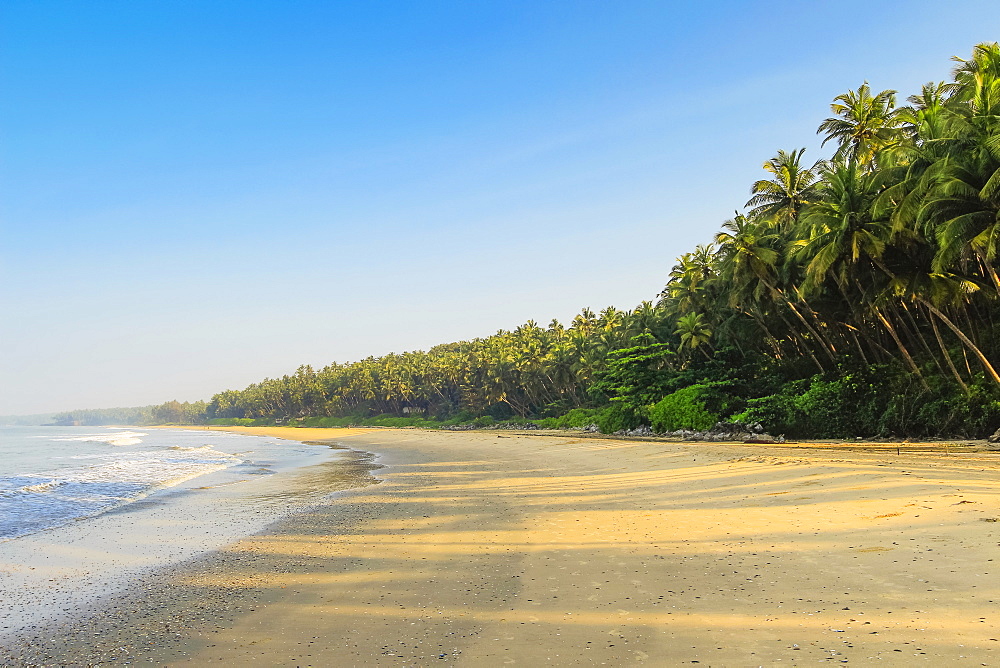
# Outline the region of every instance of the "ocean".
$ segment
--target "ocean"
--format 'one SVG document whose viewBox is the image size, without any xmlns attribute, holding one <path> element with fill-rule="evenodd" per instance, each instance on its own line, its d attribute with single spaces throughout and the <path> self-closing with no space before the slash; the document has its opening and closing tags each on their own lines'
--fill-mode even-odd
<svg viewBox="0 0 1000 668">
<path fill-rule="evenodd" d="M 240 538 L 263 530 L 269 523 L 327 500 L 339 491 L 371 482 L 371 457 L 359 452 L 275 438 L 204 430 L 87 427 L 0 427 L 0 640 L 91 608 L 107 597 L 127 590 L 147 574 L 222 547 Z"/>
<path fill-rule="evenodd" d="M 291 441 L 219 432 L 206 432 L 185 430 L 87 427 L 0 427 L 0 540 L 11 539 L 97 516 L 199 477 L 222 471 L 229 473 L 225 480 L 215 480 L 214 484 L 231 483 L 247 476 L 271 475 L 283 469 L 321 461 L 331 455 L 330 447 L 305 445 Z"/>
</svg>

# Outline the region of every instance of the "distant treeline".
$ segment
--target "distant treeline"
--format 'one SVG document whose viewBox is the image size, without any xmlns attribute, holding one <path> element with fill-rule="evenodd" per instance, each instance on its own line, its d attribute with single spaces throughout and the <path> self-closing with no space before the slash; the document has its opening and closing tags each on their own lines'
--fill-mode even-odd
<svg viewBox="0 0 1000 668">
<path fill-rule="evenodd" d="M 205 422 L 208 405 L 205 401 L 185 402 L 170 401 L 163 404 L 152 406 L 77 410 L 56 414 L 49 424 L 60 426 L 143 425 L 176 424 L 201 424 Z"/>
<path fill-rule="evenodd" d="M 0 416 L 0 426 L 35 426 L 51 424 L 55 417 L 55 413 L 44 413 L 42 414 L 20 415 Z"/>
<path fill-rule="evenodd" d="M 567 327 L 554 320 L 545 328 L 533 322 L 483 338 L 315 369 L 304 365 L 293 374 L 216 394 L 196 419 L 247 423 L 441 425 L 529 420 L 545 426 L 576 426 L 591 421 L 607 433 L 646 425 L 657 431 L 704 428 L 721 419 L 760 423 L 772 433 L 804 437 L 845 437 L 887 435 L 987 435 L 1000 426 L 1000 273 L 1000 45 L 978 44 L 969 59 L 957 58 L 951 81 L 930 83 L 898 105 L 896 90 L 872 91 L 867 83 L 835 97 L 818 131 L 835 150 L 830 159 L 807 163 L 802 149 L 779 152 L 763 164 L 764 177 L 749 186 L 750 198 L 709 242 L 679 257 L 658 298 L 629 311 L 584 309 Z"/>
</svg>

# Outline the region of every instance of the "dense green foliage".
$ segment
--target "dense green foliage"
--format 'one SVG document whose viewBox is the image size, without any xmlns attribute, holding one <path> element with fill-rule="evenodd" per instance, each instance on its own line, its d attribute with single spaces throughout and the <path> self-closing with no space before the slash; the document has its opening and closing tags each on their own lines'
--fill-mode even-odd
<svg viewBox="0 0 1000 668">
<path fill-rule="evenodd" d="M 283 421 L 290 418 L 380 415 L 423 416 L 446 420 L 465 411 L 471 418 L 485 414 L 497 419 L 556 416 L 573 409 L 598 405 L 588 391 L 597 375 L 604 370 L 609 352 L 626 347 L 635 335 L 646 334 L 656 339 L 670 336 L 664 311 L 647 302 L 629 313 L 608 308 L 598 315 L 586 308 L 568 328 L 554 321 L 545 329 L 530 321 L 512 331 L 503 331 L 486 338 L 437 346 L 430 350 L 387 355 L 346 364 L 332 364 L 317 371 L 305 365 L 293 375 L 265 380 L 240 391 L 227 391 L 214 396 L 210 406 L 210 418 L 264 418 Z"/>
<path fill-rule="evenodd" d="M 733 384 L 724 382 L 694 384 L 673 392 L 651 406 L 648 411 L 650 424 L 653 430 L 660 433 L 681 430 L 690 430 L 701 431 L 709 429 L 717 422 L 733 413 L 735 405 L 742 402 L 731 392 Z"/>
<path fill-rule="evenodd" d="M 807 164 L 803 149 L 780 151 L 764 163 L 765 177 L 751 185 L 749 202 L 707 243 L 679 257 L 656 304 L 648 301 L 631 311 L 584 309 L 567 327 L 555 321 L 543 328 L 533 322 L 483 338 L 321 368 L 300 367 L 294 374 L 217 394 L 206 408 L 204 419 L 320 425 L 361 424 L 424 426 L 533 419 L 546 428 L 596 424 L 606 433 L 650 423 L 655 429 L 704 428 L 719 418 L 758 422 L 774 434 L 823 437 L 962 434 L 980 437 L 1000 427 L 1000 377 L 994 364 L 1000 341 L 1000 277 L 996 269 L 1000 240 L 1000 47 L 994 43 L 977 45 L 970 59 L 958 59 L 950 82 L 930 83 L 898 106 L 895 90 L 873 92 L 867 84 L 836 97 L 818 131 L 835 151 L 831 159 Z"/>
</svg>

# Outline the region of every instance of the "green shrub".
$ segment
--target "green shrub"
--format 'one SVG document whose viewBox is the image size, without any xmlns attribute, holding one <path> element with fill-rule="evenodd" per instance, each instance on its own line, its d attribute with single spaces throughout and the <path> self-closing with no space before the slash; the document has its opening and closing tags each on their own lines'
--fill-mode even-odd
<svg viewBox="0 0 1000 668">
<path fill-rule="evenodd" d="M 623 430 L 637 428 L 643 421 L 643 416 L 636 408 L 623 402 L 614 402 L 596 415 L 594 421 L 602 433 L 611 434 Z"/>
<path fill-rule="evenodd" d="M 453 426 L 470 423 L 477 417 L 467 411 L 460 411 L 448 419 L 439 421 L 440 426 Z"/>
<path fill-rule="evenodd" d="M 243 426 L 247 427 L 252 426 L 262 426 L 259 421 L 251 418 L 217 418 L 208 422 L 212 425 L 221 426 Z"/>
<path fill-rule="evenodd" d="M 548 429 L 557 429 L 580 428 L 596 423 L 598 417 L 601 413 L 603 409 L 597 409 L 575 408 L 560 416 L 556 417 L 548 417 L 530 421 L 541 428 Z"/>
<path fill-rule="evenodd" d="M 932 385 L 932 392 L 916 391 L 911 388 L 905 388 L 893 394 L 879 423 L 882 433 L 901 434 L 920 436 L 962 436 L 972 438 L 983 438 L 992 434 L 1000 425 L 1000 403 L 993 388 L 971 384 L 968 396 L 957 387 L 940 384 L 939 388 Z"/>
<path fill-rule="evenodd" d="M 723 417 L 730 414 L 743 404 L 743 400 L 730 394 L 733 384 L 728 381 L 717 381 L 696 384 L 680 389 L 665 397 L 649 408 L 650 423 L 653 430 L 661 433 L 680 429 L 703 430 L 710 428 Z"/>
<path fill-rule="evenodd" d="M 860 405 L 858 393 L 848 377 L 830 381 L 815 377 L 806 391 L 795 399 L 795 405 L 804 415 L 808 424 L 808 429 L 817 437 L 849 438 L 856 435 L 858 421 L 855 414 Z"/>
<path fill-rule="evenodd" d="M 557 423 L 559 428 L 581 428 L 595 423 L 597 417 L 602 411 L 598 409 L 575 408 L 559 418 Z"/>
<path fill-rule="evenodd" d="M 759 422 L 767 432 L 776 435 L 785 435 L 795 437 L 802 437 L 807 435 L 805 416 L 796 403 L 795 395 L 777 394 L 748 400 L 746 409 L 741 413 L 732 416 L 732 420 L 750 424 Z"/>
<path fill-rule="evenodd" d="M 649 413 L 652 430 L 660 433 L 674 431 L 679 429 L 704 430 L 713 426 L 719 419 L 719 415 L 709 412 L 702 397 L 702 387 L 698 385 L 693 385 L 668 395 L 649 408 Z"/>
<path fill-rule="evenodd" d="M 808 438 L 849 438 L 892 434 L 913 436 L 950 435 L 984 436 L 1000 425 L 1000 404 L 993 389 L 971 386 L 969 397 L 947 379 L 928 377 L 932 389 L 928 391 L 909 373 L 890 366 L 858 366 L 839 369 L 838 375 L 814 376 L 809 379 L 788 384 L 781 393 L 749 400 L 745 411 L 732 419 L 748 422 L 760 422 L 769 433 Z"/>
</svg>

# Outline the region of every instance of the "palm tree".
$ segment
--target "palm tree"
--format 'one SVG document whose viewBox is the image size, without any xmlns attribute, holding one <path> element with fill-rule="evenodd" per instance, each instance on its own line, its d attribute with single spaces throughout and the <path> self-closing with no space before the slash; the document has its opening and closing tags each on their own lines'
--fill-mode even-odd
<svg viewBox="0 0 1000 668">
<path fill-rule="evenodd" d="M 811 229 L 811 237 L 795 254 L 807 261 L 803 288 L 807 293 L 818 292 L 828 276 L 843 297 L 852 321 L 860 324 L 863 320 L 861 313 L 866 291 L 864 283 L 872 285 L 874 263 L 880 261 L 886 249 L 886 240 L 890 235 L 890 227 L 886 221 L 873 218 L 873 206 L 878 194 L 878 180 L 874 174 L 862 172 L 855 161 L 846 164 L 835 163 L 824 172 L 822 196 L 808 211 L 804 221 Z M 867 307 L 893 339 L 907 367 L 929 389 L 912 355 L 895 327 L 872 295 L 868 295 Z M 860 342 L 855 338 L 855 343 L 864 357 Z M 847 293 L 856 288 L 854 299 Z M 858 328 L 850 327 L 851 334 Z"/>
<path fill-rule="evenodd" d="M 764 163 L 763 169 L 774 175 L 772 179 L 764 179 L 756 181 L 751 188 L 752 197 L 745 205 L 750 208 L 748 215 L 751 219 L 773 221 L 780 226 L 785 227 L 796 224 L 803 208 L 815 199 L 818 182 L 818 173 L 823 161 L 815 163 L 811 168 L 802 168 L 801 161 L 805 148 L 787 152 L 779 150 L 777 155 Z"/>
<path fill-rule="evenodd" d="M 900 131 L 911 143 L 918 144 L 942 138 L 945 134 L 947 114 L 947 102 L 955 84 L 947 84 L 943 82 L 930 82 L 923 85 L 920 93 L 907 98 L 909 105 L 897 109 L 897 118 L 900 123 Z M 909 148 L 905 141 L 900 145 Z"/>
<path fill-rule="evenodd" d="M 836 141 L 838 148 L 834 157 L 841 160 L 854 160 L 865 166 L 872 165 L 875 157 L 879 152 L 896 144 L 902 137 L 900 129 L 902 121 L 894 107 L 896 90 L 884 90 L 873 96 L 866 81 L 857 91 L 849 91 L 834 98 L 831 109 L 836 116 L 823 120 L 816 134 L 826 133 L 823 145 L 832 140 Z"/>
<path fill-rule="evenodd" d="M 680 338 L 680 349 L 698 350 L 710 341 L 712 336 L 712 331 L 705 322 L 703 316 L 698 313 L 688 313 L 678 320 L 675 332 Z M 709 355 L 703 351 L 707 359 Z"/>
<path fill-rule="evenodd" d="M 936 273 L 969 272 L 964 266 L 973 258 L 978 265 L 976 272 L 988 277 L 996 292 L 1000 292 L 1000 280 L 993 266 L 1000 249 L 1000 44 L 985 43 L 976 46 L 971 60 L 956 59 L 960 64 L 954 71 L 955 82 L 947 107 L 950 112 L 948 134 L 936 159 L 927 169 L 927 187 L 916 217 L 917 223 L 929 237 L 936 238 L 938 246 L 933 268 Z"/>
<path fill-rule="evenodd" d="M 997 82 L 1000 81 L 1000 44 L 984 42 L 974 46 L 972 57 L 967 60 L 956 56 L 952 59 L 960 64 L 953 69 L 952 75 L 955 80 L 954 89 L 956 99 L 970 102 L 983 109 L 995 106 L 1000 100 Z"/>
<path fill-rule="evenodd" d="M 778 260 L 782 255 L 776 247 L 780 242 L 780 237 L 763 226 L 737 214 L 734 218 L 724 223 L 723 230 L 715 235 L 715 242 L 719 246 L 720 266 L 723 281 L 729 283 L 730 305 L 735 306 L 745 301 L 761 302 L 765 294 L 786 305 L 832 362 L 835 361 L 833 347 L 809 322 L 785 292 L 778 287 L 776 269 Z"/>
<path fill-rule="evenodd" d="M 670 271 L 668 283 L 660 294 L 660 304 L 667 305 L 678 311 L 684 312 L 697 307 L 701 299 L 701 293 L 703 289 L 701 273 L 691 253 L 686 253 L 677 258 L 677 262 Z"/>
<path fill-rule="evenodd" d="M 811 231 L 809 240 L 797 251 L 797 255 L 808 260 L 803 287 L 808 292 L 812 292 L 825 280 L 828 272 L 833 271 L 841 285 L 847 282 L 850 271 L 861 260 L 880 257 L 885 249 L 885 240 L 889 235 L 888 223 L 872 219 L 872 206 L 878 194 L 877 182 L 873 175 L 862 173 L 855 161 L 847 164 L 835 163 L 824 171 L 822 195 L 815 204 L 808 209 L 804 221 Z"/>
<path fill-rule="evenodd" d="M 732 279 L 730 294 L 731 303 L 735 304 L 740 298 L 740 293 L 750 287 L 755 298 L 761 296 L 765 288 L 774 296 L 779 292 L 775 286 L 775 266 L 781 254 L 774 247 L 778 241 L 778 235 L 759 224 L 738 213 L 735 217 L 724 222 L 722 226 L 723 230 L 715 235 L 714 242 L 719 248 L 720 268 L 726 277 Z"/>
</svg>

